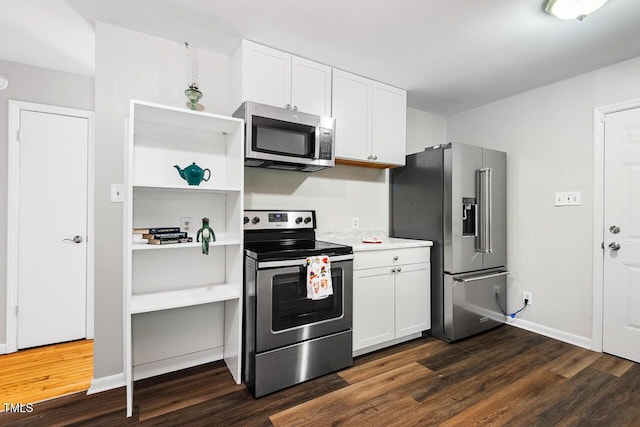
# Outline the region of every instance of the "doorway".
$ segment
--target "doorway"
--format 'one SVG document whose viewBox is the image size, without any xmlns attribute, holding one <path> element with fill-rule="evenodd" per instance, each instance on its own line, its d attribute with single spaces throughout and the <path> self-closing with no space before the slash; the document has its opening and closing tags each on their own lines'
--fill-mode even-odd
<svg viewBox="0 0 640 427">
<path fill-rule="evenodd" d="M 6 343 L 6 354 L 21 349 L 74 340 L 93 337 L 93 112 L 17 101 L 9 101 L 8 180 L 8 217 Z"/>
<path fill-rule="evenodd" d="M 595 147 L 594 260 L 594 283 L 593 336 L 594 349 L 635 361 L 640 363 L 640 217 L 637 213 L 640 209 L 640 100 L 595 109 Z"/>
</svg>

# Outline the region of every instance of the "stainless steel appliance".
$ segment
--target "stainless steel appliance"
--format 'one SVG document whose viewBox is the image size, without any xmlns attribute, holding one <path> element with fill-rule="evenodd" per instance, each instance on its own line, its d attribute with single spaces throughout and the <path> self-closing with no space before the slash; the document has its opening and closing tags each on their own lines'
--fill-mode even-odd
<svg viewBox="0 0 640 427">
<path fill-rule="evenodd" d="M 352 300 L 353 252 L 350 246 L 315 240 L 316 211 L 246 210 L 245 215 L 245 300 L 243 376 L 245 383 L 256 398 L 290 386 L 352 365 Z M 321 255 L 329 258 L 333 295 L 317 300 L 307 298 L 306 274 L 307 258 Z"/>
<path fill-rule="evenodd" d="M 506 153 L 479 147 L 455 143 L 431 147 L 422 152 L 406 156 L 406 166 L 391 170 L 391 235 L 395 237 L 429 240 L 433 240 L 431 272 L 432 336 L 447 341 L 455 341 L 492 328 L 504 323 L 507 297 L 506 278 L 507 274 L 506 187 Z"/>
<path fill-rule="evenodd" d="M 245 166 L 261 167 L 308 172 L 312 172 L 335 166 L 334 151 L 334 137 L 335 119 L 278 107 L 246 101 L 235 111 L 234 116 L 245 119 Z"/>
</svg>

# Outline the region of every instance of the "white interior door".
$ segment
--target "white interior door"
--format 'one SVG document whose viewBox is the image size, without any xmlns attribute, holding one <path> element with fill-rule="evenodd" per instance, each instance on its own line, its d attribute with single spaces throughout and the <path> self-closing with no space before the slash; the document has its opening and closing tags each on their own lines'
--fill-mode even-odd
<svg viewBox="0 0 640 427">
<path fill-rule="evenodd" d="M 87 245 L 87 162 L 89 122 L 87 118 L 25 110 L 20 110 L 18 220 L 18 274 L 17 345 L 19 349 L 84 338 L 86 333 Z"/>
<path fill-rule="evenodd" d="M 638 362 L 640 362 L 640 108 L 605 115 L 605 126 L 604 239 L 604 264 L 603 351 Z"/>
</svg>

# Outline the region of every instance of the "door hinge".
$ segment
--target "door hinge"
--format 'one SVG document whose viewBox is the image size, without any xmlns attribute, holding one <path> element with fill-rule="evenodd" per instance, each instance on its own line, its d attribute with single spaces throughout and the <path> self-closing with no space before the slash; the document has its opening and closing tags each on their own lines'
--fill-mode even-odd
<svg viewBox="0 0 640 427">
<path fill-rule="evenodd" d="M 21 133 L 19 128 L 16 132 L 17 133 L 16 137 L 18 142 L 21 142 Z"/>
<path fill-rule="evenodd" d="M 17 305 L 15 309 L 15 315 L 18 316 L 19 314 L 19 306 Z"/>
</svg>

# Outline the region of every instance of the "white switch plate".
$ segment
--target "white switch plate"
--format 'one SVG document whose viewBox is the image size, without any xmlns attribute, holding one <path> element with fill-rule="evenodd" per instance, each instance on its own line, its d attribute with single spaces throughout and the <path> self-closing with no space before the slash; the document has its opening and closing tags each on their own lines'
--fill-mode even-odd
<svg viewBox="0 0 640 427">
<path fill-rule="evenodd" d="M 124 185 L 122 184 L 111 184 L 110 191 L 110 201 L 116 203 L 124 203 L 125 199 L 124 190 Z"/>
<path fill-rule="evenodd" d="M 568 191 L 566 192 L 555 192 L 554 206 L 574 206 L 581 205 L 581 191 Z"/>
</svg>

